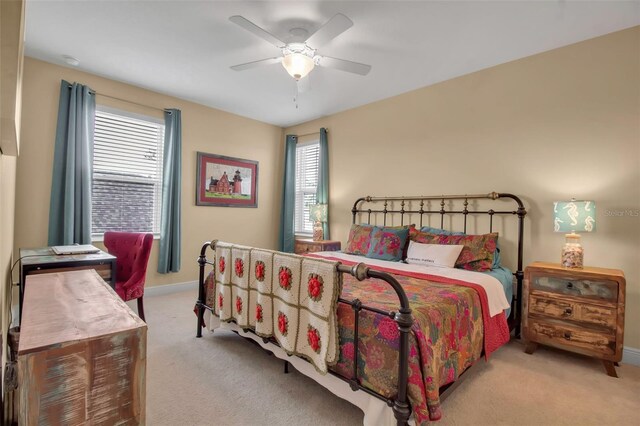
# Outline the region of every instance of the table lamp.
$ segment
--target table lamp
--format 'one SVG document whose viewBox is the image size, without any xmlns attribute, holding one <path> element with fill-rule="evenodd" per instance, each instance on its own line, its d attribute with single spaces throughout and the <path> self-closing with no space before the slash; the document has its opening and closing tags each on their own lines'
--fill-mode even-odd
<svg viewBox="0 0 640 426">
<path fill-rule="evenodd" d="M 313 233 L 313 241 L 319 241 L 323 240 L 323 222 L 327 222 L 328 210 L 328 204 L 315 204 L 310 206 L 310 220 L 314 222 Z"/>
<path fill-rule="evenodd" d="M 588 232 L 594 232 L 596 227 L 596 211 L 595 201 L 577 201 L 573 199 L 570 201 L 562 201 L 554 202 L 554 232 L 571 232 L 566 235 L 566 241 L 562 250 L 561 261 L 562 266 L 569 268 L 583 268 L 583 249 L 580 243 L 580 235 L 577 233 Z"/>
</svg>

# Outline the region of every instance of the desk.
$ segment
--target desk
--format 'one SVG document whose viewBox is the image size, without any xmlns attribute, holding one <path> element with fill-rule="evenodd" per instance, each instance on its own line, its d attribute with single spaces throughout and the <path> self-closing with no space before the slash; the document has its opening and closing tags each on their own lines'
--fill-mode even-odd
<svg viewBox="0 0 640 426">
<path fill-rule="evenodd" d="M 27 275 L 69 271 L 73 270 L 92 269 L 96 270 L 103 280 L 110 284 L 112 288 L 115 288 L 116 271 L 116 257 L 102 251 L 92 254 L 70 255 L 55 255 L 49 247 L 44 248 L 28 249 L 20 249 L 21 265 L 20 273 L 19 312 L 19 319 L 21 322 L 23 306 L 25 279 Z"/>
<path fill-rule="evenodd" d="M 28 426 L 41 424 L 52 425 L 115 425 L 145 425 L 146 365 L 146 348 L 147 326 L 92 269 L 27 276 L 24 314 L 18 351 L 18 371 L 20 403 L 18 424 Z"/>
</svg>

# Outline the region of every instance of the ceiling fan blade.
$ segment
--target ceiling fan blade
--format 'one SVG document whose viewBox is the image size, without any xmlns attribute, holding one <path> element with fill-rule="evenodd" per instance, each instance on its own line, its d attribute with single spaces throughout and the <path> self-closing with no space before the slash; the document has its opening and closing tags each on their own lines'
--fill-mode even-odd
<svg viewBox="0 0 640 426">
<path fill-rule="evenodd" d="M 236 71 L 241 71 L 261 66 L 266 65 L 270 65 L 282 62 L 282 57 L 274 57 L 256 61 L 236 65 L 229 67 Z"/>
<path fill-rule="evenodd" d="M 279 48 L 283 48 L 286 44 L 273 35 L 261 28 L 245 18 L 239 15 L 234 15 L 229 18 L 230 21 L 236 24 L 257 36 Z"/>
<path fill-rule="evenodd" d="M 339 13 L 335 15 L 326 23 L 307 39 L 305 43 L 315 49 L 319 48 L 351 27 L 353 23 L 349 18 L 342 14 Z"/>
<path fill-rule="evenodd" d="M 352 73 L 358 74 L 363 76 L 368 74 L 372 67 L 369 65 L 346 60 L 340 59 L 325 56 L 321 56 L 319 60 L 319 65 L 324 67 L 336 69 Z"/>
</svg>

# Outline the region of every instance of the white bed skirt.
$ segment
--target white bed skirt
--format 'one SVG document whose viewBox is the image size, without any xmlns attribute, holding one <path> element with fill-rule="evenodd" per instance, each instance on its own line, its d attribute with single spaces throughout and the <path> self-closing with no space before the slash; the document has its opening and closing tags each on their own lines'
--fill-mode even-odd
<svg viewBox="0 0 640 426">
<path fill-rule="evenodd" d="M 264 343 L 261 337 L 249 332 L 244 331 L 234 323 L 221 322 L 206 309 L 205 314 L 205 322 L 212 331 L 218 328 L 237 332 L 240 336 L 252 339 L 262 347 L 271 352 L 277 357 L 288 362 L 298 371 L 307 376 L 327 389 L 335 395 L 351 403 L 361 409 L 364 414 L 363 426 L 386 426 L 397 425 L 392 409 L 383 401 L 370 395 L 363 391 L 353 391 L 348 383 L 330 374 L 322 375 L 318 373 L 310 363 L 296 356 L 289 356 L 278 346 L 270 342 Z M 415 424 L 412 417 L 408 424 Z"/>
</svg>

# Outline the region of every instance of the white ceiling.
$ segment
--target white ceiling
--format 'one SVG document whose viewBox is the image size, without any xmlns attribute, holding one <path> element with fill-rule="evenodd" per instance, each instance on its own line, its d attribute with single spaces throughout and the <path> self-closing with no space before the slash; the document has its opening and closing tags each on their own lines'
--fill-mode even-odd
<svg viewBox="0 0 640 426">
<path fill-rule="evenodd" d="M 62 1 L 26 0 L 26 55 L 66 66 L 60 55 L 70 55 L 79 59 L 81 70 L 284 127 L 314 119 L 513 60 L 640 24 L 640 1 L 472 1 L 468 2 L 440 1 L 206 1 Z M 301 27 L 313 32 L 336 13 L 344 13 L 354 22 L 354 26 L 321 48 L 319 54 L 370 64 L 373 70 L 365 77 L 316 66 L 301 89 L 297 109 L 293 101 L 296 85 L 280 64 L 238 72 L 229 69 L 231 65 L 277 56 L 278 49 L 229 21 L 231 15 L 242 15 L 286 42 L 290 28 Z"/>
</svg>

